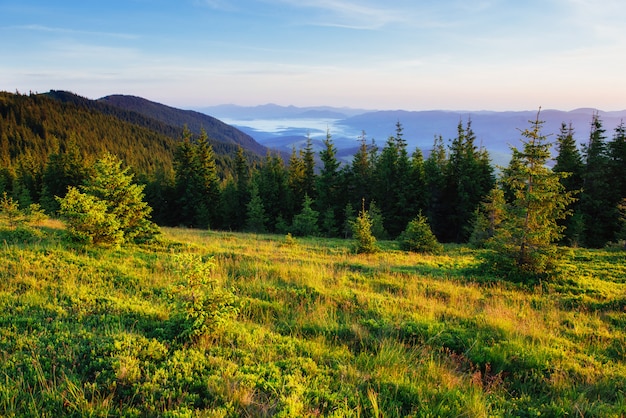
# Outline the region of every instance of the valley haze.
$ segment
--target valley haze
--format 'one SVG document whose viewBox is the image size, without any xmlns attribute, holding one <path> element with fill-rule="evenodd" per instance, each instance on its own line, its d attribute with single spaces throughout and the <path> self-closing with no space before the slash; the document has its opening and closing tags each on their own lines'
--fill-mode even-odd
<svg viewBox="0 0 626 418">
<path fill-rule="evenodd" d="M 382 148 L 389 137 L 395 134 L 397 121 L 402 123 L 404 138 L 407 142 L 409 153 L 419 148 L 426 156 L 432 147 L 434 138 L 441 135 L 446 143 L 456 136 L 458 123 L 466 124 L 469 119 L 476 138 L 476 145 L 486 148 L 495 164 L 506 165 L 510 157 L 510 146 L 520 147 L 520 131 L 528 127 L 529 121 L 536 119 L 539 109 L 524 111 L 494 111 L 440 110 L 418 111 L 396 110 L 373 110 L 326 106 L 309 107 L 283 106 L 272 104 L 256 106 L 239 106 L 230 104 L 195 108 L 200 112 L 210 115 L 245 132 L 261 144 L 269 148 L 286 152 L 303 148 L 307 137 L 311 137 L 315 150 L 321 150 L 326 134 L 330 133 L 342 161 L 348 162 L 358 147 L 359 138 L 365 133 L 366 141 Z M 596 113 L 601 117 L 607 138 L 611 138 L 614 130 L 626 117 L 626 110 L 608 112 L 590 108 L 582 108 L 569 111 L 541 109 L 539 119 L 545 121 L 542 132 L 554 141 L 563 123 L 571 124 L 574 129 L 574 136 L 581 145 L 588 142 L 592 117 Z"/>
</svg>

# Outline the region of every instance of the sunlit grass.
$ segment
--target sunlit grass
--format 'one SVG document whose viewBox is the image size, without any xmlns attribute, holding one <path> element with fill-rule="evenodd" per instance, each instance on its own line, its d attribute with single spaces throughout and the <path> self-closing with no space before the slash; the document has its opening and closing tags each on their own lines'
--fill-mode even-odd
<svg viewBox="0 0 626 418">
<path fill-rule="evenodd" d="M 165 228 L 160 243 L 118 248 L 80 248 L 64 244 L 62 226 L 49 220 L 21 241 L 4 229 L 0 265 L 0 415 L 155 415 L 190 416 L 193 410 L 209 416 L 493 416 L 546 415 L 623 416 L 626 412 L 626 278 L 624 252 L 573 249 L 559 280 L 530 287 L 507 283 L 479 272 L 477 252 L 462 246 L 447 246 L 442 255 L 428 256 L 399 251 L 393 242 L 381 242 L 382 253 L 354 255 L 349 241 Z M 180 323 L 175 320 L 172 288 L 182 278 L 175 259 L 185 252 L 213 262 L 212 279 L 237 295 L 239 314 L 225 328 L 195 340 L 181 339 Z"/>
</svg>

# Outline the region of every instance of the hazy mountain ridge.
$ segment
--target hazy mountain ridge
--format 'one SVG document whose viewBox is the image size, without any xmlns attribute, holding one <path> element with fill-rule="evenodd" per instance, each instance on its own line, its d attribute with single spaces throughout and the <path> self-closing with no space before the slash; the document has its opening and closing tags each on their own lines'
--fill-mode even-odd
<svg viewBox="0 0 626 418">
<path fill-rule="evenodd" d="M 389 136 L 394 135 L 397 121 L 402 124 L 404 136 L 411 151 L 418 147 L 426 154 L 432 146 L 434 138 L 440 135 L 447 141 L 455 137 L 459 120 L 465 125 L 470 120 L 479 146 L 483 146 L 488 150 L 496 164 L 506 164 L 510 155 L 510 146 L 519 146 L 520 131 L 528 127 L 530 121 L 536 119 L 538 110 L 520 111 L 462 111 L 440 110 L 419 111 L 393 110 L 365 111 L 354 109 L 350 113 L 344 108 L 324 107 L 326 113 L 356 114 L 343 118 L 322 117 L 308 119 L 301 115 L 312 108 L 284 107 L 273 105 L 249 107 L 235 107 L 228 105 L 221 108 L 221 114 L 233 125 L 246 132 L 264 145 L 285 151 L 298 148 L 303 139 L 310 135 L 315 145 L 319 145 L 325 136 L 327 127 L 343 160 L 348 161 L 352 152 L 356 150 L 358 137 L 364 132 L 368 142 L 372 140 L 381 148 Z M 591 108 L 582 108 L 569 111 L 550 109 L 541 110 L 539 117 L 544 123 L 542 133 L 555 140 L 562 123 L 572 124 L 575 136 L 579 143 L 587 143 L 593 114 L 597 112 L 603 123 L 607 138 L 611 138 L 614 130 L 626 117 L 626 110 L 607 112 Z M 272 130 L 271 121 L 276 122 Z M 246 114 L 245 118 L 236 116 Z M 237 110 L 229 113 L 229 109 Z"/>
</svg>

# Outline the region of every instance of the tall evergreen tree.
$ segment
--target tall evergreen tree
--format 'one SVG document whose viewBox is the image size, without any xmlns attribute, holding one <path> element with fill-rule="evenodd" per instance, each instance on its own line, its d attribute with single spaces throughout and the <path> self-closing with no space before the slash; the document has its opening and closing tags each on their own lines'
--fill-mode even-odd
<svg viewBox="0 0 626 418">
<path fill-rule="evenodd" d="M 479 150 L 475 144 L 475 135 L 471 127 L 471 118 L 464 127 L 461 120 L 457 127 L 457 137 L 453 139 L 449 149 L 449 155 L 445 170 L 444 203 L 443 211 L 447 220 L 446 234 L 440 237 L 443 241 L 466 242 L 471 233 L 474 214 L 480 203 L 493 187 L 495 180 L 493 174 L 493 169 L 490 164 L 488 155 L 485 150 Z"/>
<path fill-rule="evenodd" d="M 433 232 L 439 240 L 445 235 L 446 227 L 445 210 L 445 204 L 443 201 L 443 195 L 445 184 L 445 170 L 447 163 L 447 156 L 442 137 L 436 135 L 433 146 L 428 157 L 424 163 L 424 173 L 425 193 L 427 205 L 425 214 L 429 220 Z"/>
<path fill-rule="evenodd" d="M 322 166 L 319 174 L 317 178 L 317 195 L 316 206 L 317 210 L 322 216 L 322 230 L 325 235 L 332 237 L 337 233 L 338 218 L 341 213 L 345 199 L 341 192 L 340 164 L 336 157 L 337 151 L 329 131 L 328 130 L 324 142 L 324 147 L 319 153 Z"/>
<path fill-rule="evenodd" d="M 379 202 L 382 214 L 385 219 L 385 229 L 394 237 L 400 233 L 415 213 L 415 206 L 414 191 L 411 187 L 411 164 L 406 147 L 406 142 L 403 137 L 403 128 L 399 121 L 396 125 L 396 135 L 389 137 L 379 156 L 375 160 L 373 199 Z"/>
<path fill-rule="evenodd" d="M 583 217 L 584 227 L 584 242 L 586 246 L 597 248 L 602 247 L 608 242 L 614 239 L 618 220 L 616 195 L 612 181 L 609 177 L 610 169 L 610 159 L 606 141 L 605 131 L 599 115 L 595 114 L 592 119 L 590 136 L 589 141 L 584 148 L 584 159 L 583 188 L 580 198 L 580 210 Z"/>
<path fill-rule="evenodd" d="M 295 214 L 301 209 L 305 194 L 306 170 L 302 154 L 297 151 L 293 146 L 287 170 L 288 174 L 288 203 L 283 214 L 286 218 L 286 222 L 290 222 Z"/>
<path fill-rule="evenodd" d="M 197 191 L 195 194 L 200 198 L 196 203 L 196 223 L 202 228 L 213 226 L 217 224 L 218 217 L 220 209 L 220 193 L 219 180 L 214 152 L 212 146 L 209 142 L 206 131 L 203 128 L 195 146 L 195 155 L 194 168 L 196 172 L 193 178 L 196 182 Z"/>
<path fill-rule="evenodd" d="M 190 130 L 185 126 L 183 130 L 182 138 L 175 151 L 174 158 L 175 180 L 175 196 L 177 211 L 176 223 L 187 226 L 199 226 L 194 224 L 196 220 L 195 211 L 195 204 L 200 198 L 195 187 L 196 182 L 195 177 L 195 156 L 194 147 L 191 141 L 193 136 Z"/>
<path fill-rule="evenodd" d="M 63 197 L 67 191 L 69 186 L 79 187 L 85 180 L 88 173 L 82 156 L 79 149 L 75 138 L 71 137 L 64 147 L 59 147 L 58 151 L 49 155 L 42 176 L 42 184 L 41 203 L 42 207 L 47 213 L 52 215 L 56 214 L 59 208 L 59 204 L 55 197 Z"/>
<path fill-rule="evenodd" d="M 244 229 L 249 232 L 262 233 L 266 232 L 266 228 L 267 218 L 261 197 L 259 195 L 258 188 L 255 182 L 252 182 L 250 186 L 250 200 L 246 205 L 246 221 Z"/>
<path fill-rule="evenodd" d="M 609 142 L 610 170 L 610 177 L 614 182 L 614 189 L 619 197 L 618 201 L 626 197 L 626 126 L 623 121 L 615 128 L 613 139 Z"/>
<path fill-rule="evenodd" d="M 185 127 L 182 140 L 179 144 L 174 156 L 176 200 L 180 215 L 179 222 L 185 225 L 202 228 L 206 228 L 216 224 L 220 214 L 220 189 L 215 156 L 212 146 L 209 142 L 206 132 L 202 131 L 197 141 L 192 142 L 192 133 Z"/>
<path fill-rule="evenodd" d="M 536 120 L 531 122 L 531 127 L 522 132 L 523 150 L 512 148 L 514 164 L 509 169 L 502 181 L 506 184 L 513 197 L 507 208 L 506 214 L 490 243 L 490 247 L 495 250 L 495 255 L 489 261 L 499 272 L 526 280 L 546 275 L 552 272 L 558 262 L 558 252 L 555 243 L 561 236 L 563 227 L 558 225 L 558 220 L 564 218 L 567 212 L 567 207 L 573 200 L 571 193 L 566 192 L 560 181 L 562 174 L 555 172 L 547 167 L 551 145 L 541 131 L 542 123 L 538 114 Z"/>
<path fill-rule="evenodd" d="M 305 195 L 307 195 L 313 200 L 317 199 L 315 164 L 315 153 L 313 147 L 313 143 L 310 134 L 307 134 L 306 145 L 301 155 L 304 171 L 303 188 Z"/>
<path fill-rule="evenodd" d="M 319 226 L 318 228 L 319 213 L 312 208 L 313 204 L 313 200 L 306 194 L 301 211 L 293 217 L 292 230 L 295 236 L 315 236 L 319 235 Z"/>
<path fill-rule="evenodd" d="M 363 198 L 368 202 L 372 200 L 372 183 L 373 177 L 372 148 L 368 146 L 365 131 L 359 137 L 359 148 L 353 157 L 351 165 L 347 169 L 345 176 L 348 188 L 348 193 L 352 200 L 351 202 L 354 208 L 360 206 Z"/>
<path fill-rule="evenodd" d="M 250 168 L 244 154 L 242 147 L 238 147 L 237 153 L 235 159 L 236 192 L 236 206 L 232 214 L 234 218 L 234 224 L 236 229 L 240 229 L 244 226 L 245 222 L 246 213 L 244 209 L 250 198 Z"/>
<path fill-rule="evenodd" d="M 560 180 L 566 191 L 575 194 L 579 194 L 583 186 L 583 179 L 584 167 L 581 155 L 576 143 L 574 136 L 574 130 L 571 123 L 567 125 L 563 122 L 557 140 L 558 152 L 553 169 L 555 172 L 564 173 Z M 579 206 L 578 201 L 571 204 L 571 214 L 558 223 L 565 227 L 563 235 L 563 242 L 569 245 L 575 246 L 579 244 L 581 238 L 583 226 Z"/>
<path fill-rule="evenodd" d="M 283 161 L 279 155 L 272 155 L 268 153 L 263 163 L 255 175 L 255 180 L 259 190 L 259 195 L 263 204 L 265 212 L 268 218 L 267 227 L 270 232 L 274 232 L 276 228 L 277 222 L 281 219 L 285 222 L 285 215 L 289 192 L 288 185 L 288 174 Z"/>
</svg>

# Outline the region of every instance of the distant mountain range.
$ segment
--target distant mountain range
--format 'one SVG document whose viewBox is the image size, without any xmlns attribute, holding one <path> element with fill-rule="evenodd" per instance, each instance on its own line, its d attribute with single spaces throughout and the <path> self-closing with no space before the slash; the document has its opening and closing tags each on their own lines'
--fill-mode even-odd
<svg viewBox="0 0 626 418">
<path fill-rule="evenodd" d="M 201 111 L 206 111 L 245 132 L 267 147 L 286 151 L 301 148 L 308 134 L 313 140 L 316 148 L 320 148 L 328 128 L 343 160 L 347 162 L 356 149 L 358 137 L 365 131 L 368 142 L 373 138 L 379 147 L 383 146 L 389 136 L 394 135 L 397 121 L 401 123 L 410 149 L 420 148 L 426 155 L 431 148 L 435 137 L 441 135 L 446 141 L 456 136 L 459 120 L 466 124 L 470 118 L 477 139 L 477 145 L 485 146 L 496 164 L 507 165 L 510 154 L 510 146 L 520 146 L 520 131 L 530 126 L 528 121 L 536 119 L 538 110 L 526 111 L 445 111 L 441 110 L 421 111 L 388 110 L 384 111 L 326 107 L 307 107 L 270 105 L 248 107 L 225 105 L 202 108 Z M 550 138 L 556 138 L 562 123 L 572 124 L 578 143 L 584 143 L 588 140 L 593 113 L 599 113 L 608 138 L 612 137 L 614 129 L 626 118 L 626 111 L 605 112 L 589 108 L 566 111 L 548 109 L 540 112 L 540 120 L 545 121 L 542 132 Z"/>
</svg>

